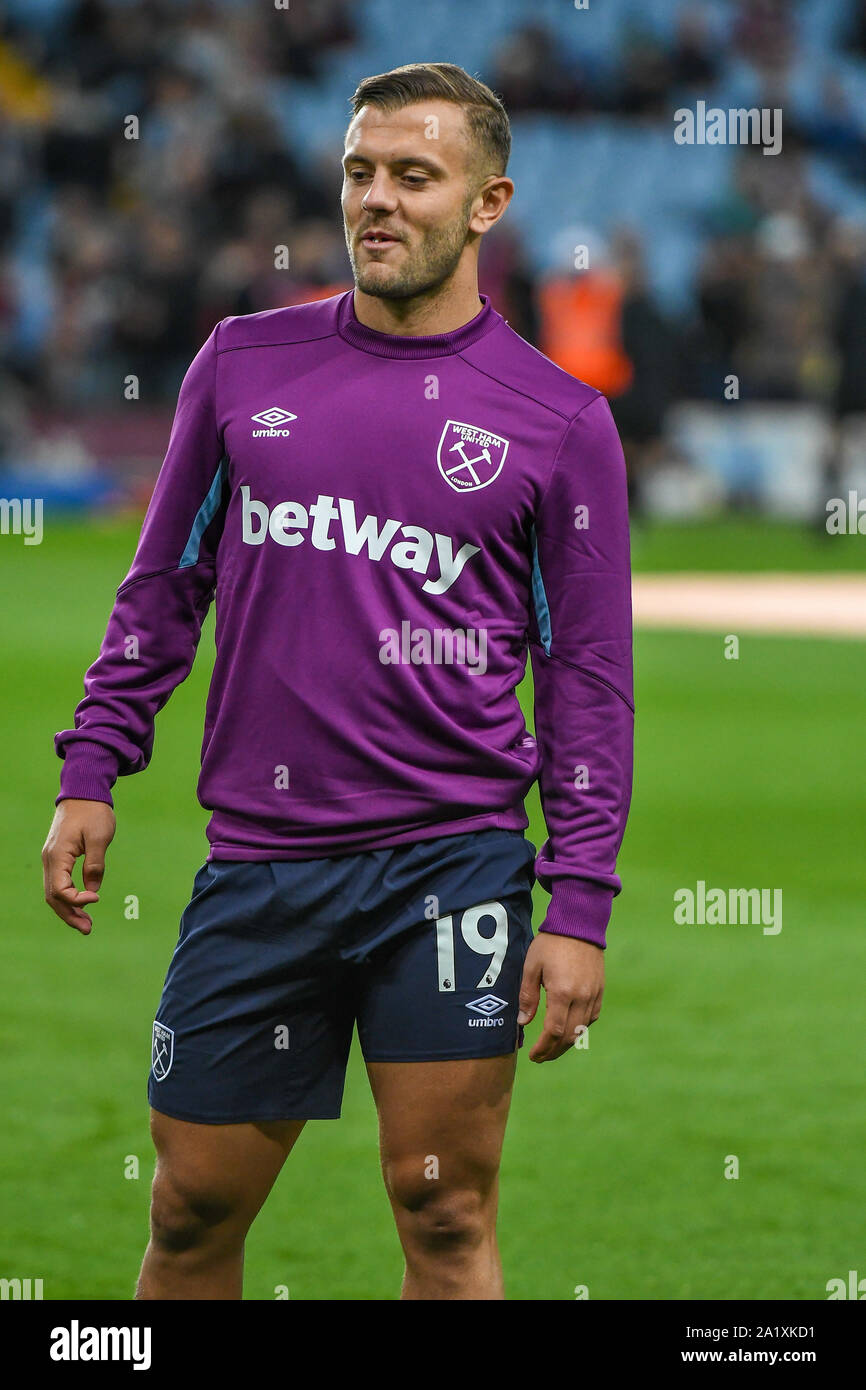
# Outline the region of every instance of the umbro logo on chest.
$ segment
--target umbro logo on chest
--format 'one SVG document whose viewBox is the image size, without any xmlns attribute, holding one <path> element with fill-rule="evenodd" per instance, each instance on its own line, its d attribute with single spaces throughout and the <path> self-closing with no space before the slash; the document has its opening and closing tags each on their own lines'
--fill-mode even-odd
<svg viewBox="0 0 866 1390">
<path fill-rule="evenodd" d="M 263 427 L 252 431 L 252 438 L 280 438 L 289 436 L 292 432 L 286 427 L 290 421 L 297 419 L 297 415 L 280 407 L 271 407 L 252 416 L 252 421 Z"/>
</svg>

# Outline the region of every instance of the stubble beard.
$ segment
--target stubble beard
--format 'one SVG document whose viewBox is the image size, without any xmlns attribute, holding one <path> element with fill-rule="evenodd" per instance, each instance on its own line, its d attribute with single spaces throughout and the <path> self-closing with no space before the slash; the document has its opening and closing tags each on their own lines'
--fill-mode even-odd
<svg viewBox="0 0 866 1390">
<path fill-rule="evenodd" d="M 346 240 L 356 288 L 365 294 L 384 299 L 401 299 L 414 297 L 437 288 L 455 272 L 466 243 L 469 218 L 470 197 L 456 220 L 445 226 L 436 227 L 427 232 L 417 250 L 403 253 L 401 266 L 395 269 L 382 262 L 367 261 L 360 263 L 355 256 L 352 235 L 345 226 Z"/>
</svg>

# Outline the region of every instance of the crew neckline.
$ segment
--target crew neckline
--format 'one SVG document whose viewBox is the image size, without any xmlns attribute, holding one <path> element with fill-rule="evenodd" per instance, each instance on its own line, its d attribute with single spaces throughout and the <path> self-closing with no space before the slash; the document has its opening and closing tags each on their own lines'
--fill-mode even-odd
<svg viewBox="0 0 866 1390">
<path fill-rule="evenodd" d="M 474 318 L 451 332 L 432 335 L 392 335 L 372 329 L 358 320 L 354 308 L 354 288 L 344 294 L 339 308 L 338 331 L 343 339 L 363 351 L 384 357 L 399 359 L 415 359 L 458 354 L 495 327 L 500 316 L 493 308 L 487 295 L 478 292 L 483 306 Z"/>
</svg>

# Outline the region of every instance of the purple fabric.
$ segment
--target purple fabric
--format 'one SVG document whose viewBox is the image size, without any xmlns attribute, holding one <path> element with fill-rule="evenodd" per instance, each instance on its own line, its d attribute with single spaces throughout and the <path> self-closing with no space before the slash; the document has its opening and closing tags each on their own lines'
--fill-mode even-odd
<svg viewBox="0 0 866 1390">
<path fill-rule="evenodd" d="M 538 778 L 547 831 L 534 868 L 553 898 L 542 929 L 604 943 L 612 898 L 622 886 L 614 868 L 629 808 L 633 725 L 629 545 L 624 459 L 609 407 L 598 392 L 564 372 L 513 332 L 484 295 L 479 315 L 453 333 L 416 337 L 381 334 L 357 322 L 352 290 L 323 301 L 221 320 L 199 351 L 183 381 L 168 447 L 131 568 L 117 594 L 100 654 L 88 671 L 73 727 L 56 735 L 55 748 L 64 760 L 60 796 L 110 801 L 115 779 L 146 768 L 152 753 L 155 716 L 191 668 L 205 615 L 215 594 L 217 655 L 205 715 L 199 800 L 211 812 L 209 858 L 244 860 L 325 857 L 487 827 L 527 828 L 523 797 Z M 535 739 L 528 731 L 515 693 L 529 651 L 535 683 Z"/>
</svg>

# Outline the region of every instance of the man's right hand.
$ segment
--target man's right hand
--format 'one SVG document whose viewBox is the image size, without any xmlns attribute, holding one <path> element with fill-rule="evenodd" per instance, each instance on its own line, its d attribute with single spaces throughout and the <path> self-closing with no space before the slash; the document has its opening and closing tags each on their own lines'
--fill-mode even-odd
<svg viewBox="0 0 866 1390">
<path fill-rule="evenodd" d="M 97 902 L 105 867 L 105 852 L 115 834 L 116 822 L 114 811 L 106 802 L 68 798 L 59 803 L 42 852 L 45 900 L 62 920 L 84 935 L 90 934 L 93 923 L 81 905 Z M 84 854 L 83 877 L 84 891 L 76 889 L 71 878 L 76 860 Z"/>
</svg>

